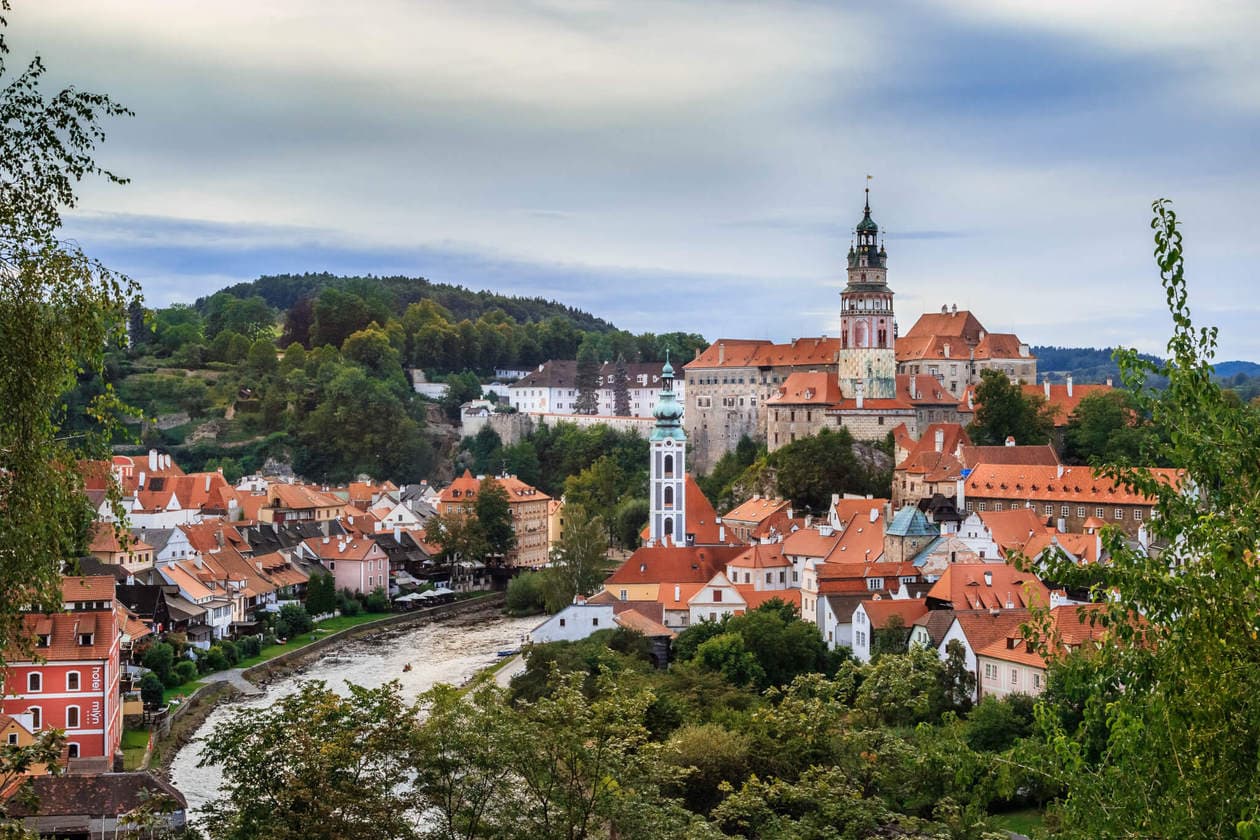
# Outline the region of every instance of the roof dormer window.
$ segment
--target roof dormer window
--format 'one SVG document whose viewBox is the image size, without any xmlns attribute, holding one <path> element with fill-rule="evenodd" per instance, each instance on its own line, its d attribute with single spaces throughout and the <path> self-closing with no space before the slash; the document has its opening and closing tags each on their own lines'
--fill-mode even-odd
<svg viewBox="0 0 1260 840">
<path fill-rule="evenodd" d="M 94 642 L 94 633 L 80 633 L 78 636 L 78 642 L 80 646 L 91 646 Z"/>
<path fill-rule="evenodd" d="M 51 639 L 50 634 L 45 633 L 38 636 L 37 648 L 49 648 Z"/>
</svg>

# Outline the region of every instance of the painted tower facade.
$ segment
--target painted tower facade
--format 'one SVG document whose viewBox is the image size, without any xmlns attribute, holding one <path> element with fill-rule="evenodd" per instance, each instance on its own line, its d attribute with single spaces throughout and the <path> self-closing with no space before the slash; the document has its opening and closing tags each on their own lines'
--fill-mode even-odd
<svg viewBox="0 0 1260 840">
<path fill-rule="evenodd" d="M 667 355 L 666 362 L 662 370 L 662 387 L 653 414 L 657 421 L 650 437 L 650 539 L 655 546 L 666 542 L 686 544 L 685 480 L 686 436 L 682 426 L 683 405 L 677 401 L 673 388 L 674 372 Z"/>
<path fill-rule="evenodd" d="M 848 282 L 841 294 L 841 344 L 838 367 L 840 389 L 845 398 L 889 399 L 895 397 L 896 367 L 896 323 L 894 318 L 893 293 L 886 283 L 887 252 L 879 241 L 879 230 L 871 215 L 868 187 L 864 215 L 855 230 L 855 242 L 848 253 Z"/>
</svg>

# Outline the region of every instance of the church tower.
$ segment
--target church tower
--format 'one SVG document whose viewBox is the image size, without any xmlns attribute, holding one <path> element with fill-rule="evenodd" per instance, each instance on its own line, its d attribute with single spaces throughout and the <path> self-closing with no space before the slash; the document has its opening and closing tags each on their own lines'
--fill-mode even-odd
<svg viewBox="0 0 1260 840">
<path fill-rule="evenodd" d="M 685 478 L 686 438 L 682 425 L 683 407 L 676 399 L 673 389 L 674 371 L 669 361 L 668 356 L 662 371 L 662 387 L 657 404 L 652 412 L 657 421 L 650 437 L 650 525 L 649 536 L 652 544 L 661 546 L 667 539 L 673 544 L 686 545 Z"/>
<path fill-rule="evenodd" d="M 888 399 L 895 397 L 896 367 L 895 345 L 896 333 L 893 305 L 893 293 L 886 283 L 887 253 L 878 240 L 880 231 L 871 216 L 868 186 L 864 216 L 855 229 L 855 242 L 848 253 L 848 282 L 841 294 L 841 348 L 839 352 L 839 387 L 844 398 Z"/>
</svg>

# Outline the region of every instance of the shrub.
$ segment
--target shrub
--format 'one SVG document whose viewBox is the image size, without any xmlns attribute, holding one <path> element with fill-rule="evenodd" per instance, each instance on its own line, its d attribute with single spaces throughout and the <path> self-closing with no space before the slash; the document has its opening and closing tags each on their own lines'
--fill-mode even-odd
<svg viewBox="0 0 1260 840">
<path fill-rule="evenodd" d="M 229 666 L 235 666 L 240 660 L 240 655 L 237 647 L 235 643 L 229 640 L 225 640 L 220 643 L 220 647 Z"/>
<path fill-rule="evenodd" d="M 172 676 L 172 670 L 174 663 L 174 651 L 172 646 L 163 642 L 152 645 L 144 655 L 143 666 L 156 674 L 159 680 L 168 684 Z"/>
<path fill-rule="evenodd" d="M 212 672 L 224 670 L 229 667 L 228 661 L 223 650 L 218 644 L 211 647 L 201 661 L 205 663 L 205 672 Z"/>
<path fill-rule="evenodd" d="M 282 618 L 277 617 L 272 623 L 272 631 L 275 641 L 282 639 L 286 640 L 292 637 L 292 630 L 286 621 Z"/>
<path fill-rule="evenodd" d="M 348 589 L 342 589 L 337 594 L 337 609 L 345 616 L 356 616 L 362 613 L 362 605 Z"/>
<path fill-rule="evenodd" d="M 299 604 L 294 603 L 285 605 L 281 608 L 279 616 L 287 625 L 293 635 L 297 635 L 308 632 L 313 628 L 313 621 L 305 607 Z"/>
<path fill-rule="evenodd" d="M 389 611 L 390 604 L 388 596 L 382 587 L 377 587 L 366 597 L 364 605 L 367 612 L 372 613 L 384 613 Z"/>
<path fill-rule="evenodd" d="M 141 696 L 145 706 L 149 708 L 160 708 L 163 704 L 164 689 L 162 681 L 156 674 L 151 672 L 142 677 L 140 688 Z"/>
<path fill-rule="evenodd" d="M 193 681 L 198 675 L 197 663 L 186 659 L 179 662 L 175 667 L 175 672 L 178 677 L 181 684 Z"/>
<path fill-rule="evenodd" d="M 241 639 L 237 643 L 237 648 L 241 659 L 247 659 L 257 656 L 261 652 L 262 642 L 261 636 L 247 636 Z"/>
<path fill-rule="evenodd" d="M 545 595 L 542 576 L 536 572 L 525 572 L 514 577 L 508 584 L 506 594 L 506 608 L 510 615 L 517 616 L 522 616 L 535 614 L 543 612 L 545 605 Z"/>
</svg>

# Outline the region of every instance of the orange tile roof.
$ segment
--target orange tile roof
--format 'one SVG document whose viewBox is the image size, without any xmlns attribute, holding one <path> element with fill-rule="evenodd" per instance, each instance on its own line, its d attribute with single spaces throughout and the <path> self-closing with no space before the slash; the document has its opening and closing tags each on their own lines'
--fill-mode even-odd
<svg viewBox="0 0 1260 840">
<path fill-rule="evenodd" d="M 917 618 L 928 613 L 928 608 L 924 598 L 894 600 L 890 599 L 866 600 L 860 604 L 870 619 L 871 626 L 875 629 L 881 629 L 885 627 L 889 619 L 895 615 L 900 617 L 905 627 L 909 628 Z"/>
<path fill-rule="evenodd" d="M 39 657 L 51 661 L 106 659 L 110 656 L 110 651 L 121 631 L 121 621 L 113 610 L 43 614 L 29 614 L 22 617 L 28 636 L 49 635 L 49 646 L 35 648 L 35 652 Z M 92 645 L 79 645 L 80 633 L 92 635 Z"/>
<path fill-rule="evenodd" d="M 662 604 L 662 610 L 689 610 L 689 601 L 702 589 L 707 585 L 708 580 L 698 583 L 693 582 L 662 584 L 658 591 L 657 601 Z"/>
<path fill-rule="evenodd" d="M 1031 509 L 1024 506 L 1002 511 L 983 511 L 978 514 L 993 540 L 1003 551 L 1018 550 L 1038 534 L 1051 533 L 1055 532 Z"/>
<path fill-rule="evenodd" d="M 733 522 L 755 524 L 760 522 L 781 510 L 785 510 L 791 506 L 789 501 L 777 498 L 761 497 L 754 497 L 731 510 L 722 516 L 723 521 L 729 523 Z"/>
<path fill-rule="evenodd" d="M 1095 563 L 1099 560 L 1100 538 L 1096 535 L 1049 532 L 1035 534 L 1021 549 L 1022 553 L 1031 558 L 1035 558 L 1054 545 L 1060 546 L 1064 551 L 1085 563 Z"/>
<path fill-rule="evenodd" d="M 869 513 L 865 514 L 858 513 L 853 515 L 843 529 L 840 539 L 825 559 L 827 563 L 861 563 L 878 561 L 883 554 L 884 532 L 885 523 L 882 514 L 875 523 L 870 522 Z"/>
<path fill-rule="evenodd" d="M 89 601 L 112 601 L 115 596 L 116 579 L 112 576 L 100 575 L 91 576 L 63 576 L 61 581 L 62 599 L 63 603 L 69 603 Z"/>
<path fill-rule="evenodd" d="M 928 597 L 950 605 L 957 610 L 973 610 L 1026 608 L 1032 605 L 1049 605 L 1049 589 L 1033 574 L 1022 572 L 1007 564 L 999 563 L 981 563 L 969 564 L 957 563 L 949 565 L 928 593 Z"/>
<path fill-rule="evenodd" d="M 978 344 L 984 328 L 969 310 L 960 310 L 953 312 L 930 312 L 922 314 L 904 337 L 940 336 L 958 338 L 969 344 Z"/>
<path fill-rule="evenodd" d="M 1058 455 L 1053 446 L 1049 444 L 1035 445 L 1017 445 L 1010 446 L 986 446 L 966 445 L 962 446 L 962 462 L 965 467 L 972 469 L 984 464 L 1001 465 L 1026 465 L 1057 466 L 1060 462 Z"/>
<path fill-rule="evenodd" d="M 500 484 L 507 492 L 509 504 L 537 501 L 550 501 L 551 497 L 523 482 L 514 476 L 487 476 L 484 480 L 493 480 Z M 470 470 L 465 470 L 464 474 L 451 482 L 440 494 L 440 503 L 461 503 L 475 498 L 480 488 L 482 480 L 473 476 Z"/>
<path fill-rule="evenodd" d="M 1091 617 L 1101 609 L 1101 605 L 1066 605 L 1051 609 L 1051 621 L 1056 635 L 1063 645 L 1073 649 L 1091 641 L 1101 639 L 1105 634 L 1105 628 L 1091 622 Z M 976 655 L 1044 669 L 1047 663 L 1044 656 L 1029 647 L 1022 634 L 1018 631 L 1006 633 L 978 650 Z"/>
<path fill-rule="evenodd" d="M 268 506 L 291 510 L 309 510 L 323 508 L 343 508 L 346 502 L 334 496 L 312 487 L 275 482 L 268 486 Z"/>
<path fill-rule="evenodd" d="M 838 521 L 844 525 L 853 520 L 854 516 L 862 516 L 869 521 L 870 511 L 874 509 L 879 511 L 879 517 L 882 518 L 885 507 L 891 502 L 886 498 L 841 498 L 833 506 Z"/>
<path fill-rule="evenodd" d="M 93 523 L 89 553 L 107 553 L 111 554 L 152 550 L 153 546 L 135 537 L 124 531 L 124 539 L 128 545 L 123 546 L 118 539 L 112 523 L 98 521 Z"/>
<path fill-rule="evenodd" d="M 976 345 L 974 358 L 978 360 L 1035 358 L 1030 351 L 1026 354 L 1021 354 L 1021 346 L 1025 346 L 1015 334 L 989 333 Z"/>
<path fill-rule="evenodd" d="M 322 560 L 350 560 L 359 561 L 367 559 L 369 554 L 375 551 L 383 554 L 383 550 L 372 540 L 360 537 L 356 538 L 349 535 L 343 537 L 315 537 L 304 540 L 303 544 L 314 554 Z"/>
<path fill-rule="evenodd" d="M 746 610 L 751 611 L 770 601 L 777 599 L 799 608 L 800 602 L 800 591 L 796 589 L 776 590 L 756 590 L 752 584 L 739 584 L 734 587 L 744 600 Z"/>
<path fill-rule="evenodd" d="M 828 555 L 840 539 L 839 532 L 833 531 L 830 536 L 825 537 L 821 535 L 817 526 L 812 528 L 803 528 L 786 536 L 782 544 L 782 553 L 792 556 L 813 557 L 822 558 Z"/>
<path fill-rule="evenodd" d="M 731 560 L 743 551 L 743 546 L 688 547 L 671 545 L 665 546 L 641 546 L 605 580 L 605 586 L 611 589 L 622 584 L 649 584 L 704 583 L 711 579 Z"/>
<path fill-rule="evenodd" d="M 956 423 L 931 423 L 924 431 L 920 438 L 908 447 L 908 456 L 897 466 L 897 470 L 906 469 L 914 471 L 912 462 L 922 461 L 921 456 L 929 455 L 953 457 L 959 446 L 970 444 L 970 440 L 962 426 Z M 942 442 L 939 450 L 935 442 L 938 430 L 942 435 Z"/>
<path fill-rule="evenodd" d="M 614 621 L 625 628 L 639 633 L 646 637 L 662 637 L 675 638 L 677 634 L 664 625 L 633 609 L 629 609 L 614 614 Z"/>
<path fill-rule="evenodd" d="M 1095 477 L 1090 467 L 1062 467 L 1062 475 L 1058 474 L 1059 467 L 1014 465 L 983 465 L 974 469 L 966 481 L 965 489 L 967 497 L 1012 499 L 1055 502 L 1142 505 L 1152 504 L 1153 500 L 1132 492 L 1101 476 Z M 1149 468 L 1154 477 L 1176 487 L 1180 483 L 1181 473 L 1177 469 Z"/>
<path fill-rule="evenodd" d="M 875 410 L 879 409 L 909 411 L 920 405 L 955 405 L 959 400 L 943 387 L 936 377 L 929 374 L 897 374 L 895 380 L 895 394 L 894 398 L 864 399 L 863 410 Z M 847 398 L 835 403 L 835 408 L 842 410 L 856 410 L 856 398 Z"/>
<path fill-rule="evenodd" d="M 684 369 L 691 370 L 726 367 L 764 367 L 818 365 L 831 365 L 837 361 L 840 344 L 838 339 L 821 337 L 817 338 L 798 338 L 788 344 L 776 344 L 761 340 L 719 339 L 709 346 L 700 356 L 684 365 Z"/>
<path fill-rule="evenodd" d="M 793 564 L 783 555 L 781 543 L 758 543 L 750 546 L 736 557 L 728 562 L 728 566 L 743 568 L 754 568 L 758 569 L 788 567 Z"/>
<path fill-rule="evenodd" d="M 783 405 L 804 405 L 823 406 L 839 403 L 842 398 L 837 377 L 833 371 L 795 372 L 788 376 L 776 394 L 765 400 L 766 404 Z"/>
<path fill-rule="evenodd" d="M 1027 396 L 1035 396 L 1046 400 L 1055 410 L 1054 422 L 1057 427 L 1066 426 L 1082 399 L 1088 395 L 1107 392 L 1113 390 L 1111 386 L 1104 384 L 1074 384 L 1070 397 L 1066 383 L 1050 385 L 1048 399 L 1045 392 L 1045 385 L 1024 384 L 1021 391 Z"/>
<path fill-rule="evenodd" d="M 961 610 L 952 612 L 973 652 L 978 652 L 985 649 L 996 640 L 1006 638 L 1011 634 L 1020 632 L 1018 628 L 1032 617 L 1028 609 L 1019 608 L 1010 610 Z"/>
<path fill-rule="evenodd" d="M 719 526 L 717 513 L 691 474 L 687 473 L 684 480 L 685 498 L 685 525 L 686 533 L 695 535 L 695 542 L 699 545 L 720 545 L 723 541 L 719 539 Z M 737 544 L 741 541 L 727 528 L 724 535 L 726 544 Z"/>
<path fill-rule="evenodd" d="M 804 527 L 807 520 L 803 517 L 788 517 L 788 509 L 782 509 L 759 523 L 750 533 L 750 538 L 758 540 L 767 540 L 777 536 L 785 537 Z"/>
</svg>

